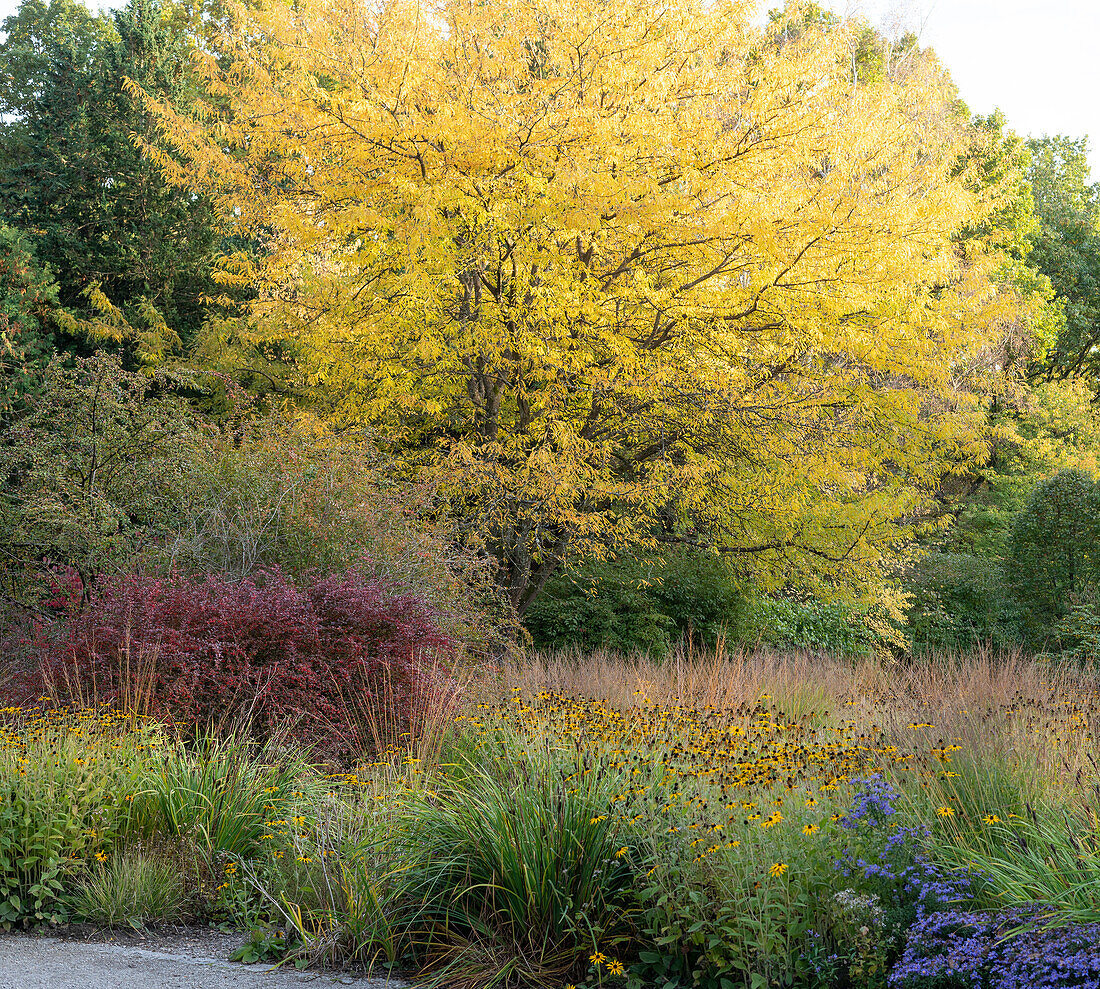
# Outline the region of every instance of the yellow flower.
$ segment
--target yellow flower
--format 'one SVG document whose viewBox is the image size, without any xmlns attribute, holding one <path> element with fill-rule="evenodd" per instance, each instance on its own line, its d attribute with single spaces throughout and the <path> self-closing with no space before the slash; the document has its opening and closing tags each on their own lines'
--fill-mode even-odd
<svg viewBox="0 0 1100 989">
<path fill-rule="evenodd" d="M 819 828 L 817 825 L 811 824 L 807 824 L 802 830 L 804 834 L 808 835 L 812 835 L 818 832 Z"/>
<path fill-rule="evenodd" d="M 589 961 L 594 965 L 599 966 L 606 960 L 606 956 L 598 951 L 589 956 Z"/>
<path fill-rule="evenodd" d="M 789 866 L 785 863 L 775 863 L 770 867 L 769 872 L 772 877 L 778 877 L 783 875 L 787 870 Z"/>
<path fill-rule="evenodd" d="M 982 818 L 983 822 L 989 824 L 998 823 L 1002 821 L 996 814 L 990 813 L 992 814 L 988 814 Z"/>
<path fill-rule="evenodd" d="M 95 854 L 95 858 L 101 863 L 106 861 L 108 857 L 103 851 L 97 851 Z"/>
<path fill-rule="evenodd" d="M 954 816 L 954 810 L 947 806 L 942 806 L 937 809 L 937 814 L 941 817 L 947 818 L 948 817 Z"/>
<path fill-rule="evenodd" d="M 615 853 L 615 858 L 621 858 L 628 853 L 628 849 L 625 845 Z"/>
<path fill-rule="evenodd" d="M 613 959 L 607 962 L 606 967 L 609 974 L 619 976 L 624 975 L 624 967 L 621 961 Z"/>
</svg>

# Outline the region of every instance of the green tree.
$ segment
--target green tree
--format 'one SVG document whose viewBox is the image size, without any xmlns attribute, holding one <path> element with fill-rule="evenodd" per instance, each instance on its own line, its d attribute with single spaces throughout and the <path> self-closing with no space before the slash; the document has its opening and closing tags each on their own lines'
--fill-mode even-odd
<svg viewBox="0 0 1100 989">
<path fill-rule="evenodd" d="M 53 348 L 53 332 L 58 302 L 58 289 L 49 268 L 39 263 L 27 238 L 18 231 L 0 222 L 0 417 L 8 416 L 46 363 Z"/>
<path fill-rule="evenodd" d="M 186 104 L 190 91 L 189 58 L 195 42 L 170 17 L 173 8 L 156 0 L 134 0 L 110 22 L 91 16 L 73 0 L 30 0 L 3 26 L 8 35 L 0 48 L 0 72 L 21 82 L 6 95 L 4 109 L 13 116 L 0 127 L 0 214 L 34 241 L 36 253 L 54 265 L 59 285 L 60 325 L 74 340 L 120 345 L 140 361 L 157 361 L 185 348 L 198 332 L 209 312 L 208 299 L 221 293 L 211 276 L 214 255 L 222 245 L 215 207 L 207 197 L 175 191 L 138 144 L 155 139 L 155 123 L 123 88 L 129 78 L 174 105 Z"/>
<path fill-rule="evenodd" d="M 57 83 L 58 74 L 69 71 L 89 73 L 104 49 L 117 38 L 111 19 L 103 14 L 93 15 L 77 0 L 24 0 L 16 13 L 6 18 L 0 28 L 4 35 L 0 50 L 0 113 L 9 118 L 8 125 L 26 120 L 38 100 Z"/>
<path fill-rule="evenodd" d="M 1033 369 L 1036 375 L 1052 380 L 1084 375 L 1096 384 L 1100 371 L 1100 183 L 1090 182 L 1087 140 L 1056 136 L 1030 140 L 1029 145 L 1032 159 L 1028 174 L 1040 225 L 1032 240 L 1031 263 L 1051 281 L 1064 318 L 1050 353 Z"/>
</svg>

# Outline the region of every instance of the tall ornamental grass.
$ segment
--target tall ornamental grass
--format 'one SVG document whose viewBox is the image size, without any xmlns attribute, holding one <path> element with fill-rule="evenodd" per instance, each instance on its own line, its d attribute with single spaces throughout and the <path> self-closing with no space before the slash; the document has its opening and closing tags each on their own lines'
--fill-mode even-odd
<svg viewBox="0 0 1100 989">
<path fill-rule="evenodd" d="M 324 785 L 300 753 L 270 742 L 261 746 L 242 736 L 221 737 L 210 732 L 191 740 L 177 739 L 164 745 L 157 760 L 147 765 L 138 780 L 141 790 L 139 810 L 141 825 L 146 836 L 165 836 L 190 842 L 203 853 L 209 865 L 218 854 L 246 858 L 256 855 L 275 831 L 286 828 L 288 819 L 295 816 L 297 806 Z"/>
</svg>

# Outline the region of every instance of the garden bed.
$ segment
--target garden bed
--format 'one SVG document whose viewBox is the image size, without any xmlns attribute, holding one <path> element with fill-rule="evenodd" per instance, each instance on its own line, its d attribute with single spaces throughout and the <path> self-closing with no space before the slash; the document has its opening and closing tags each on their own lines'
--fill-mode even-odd
<svg viewBox="0 0 1100 989">
<path fill-rule="evenodd" d="M 534 657 L 474 679 L 461 704 L 354 765 L 320 767 L 295 743 L 194 731 L 108 710 L 9 710 L 0 770 L 6 926 L 216 922 L 255 932 L 242 957 L 327 968 L 351 965 L 380 976 L 395 972 L 454 986 L 873 987 L 1093 986 L 1100 977 L 1100 923 L 1093 890 L 1100 877 L 1096 763 L 1100 697 L 1091 677 L 1015 659 L 974 656 L 894 668 L 815 657 L 760 655 L 677 658 L 661 666 L 607 657 Z"/>
</svg>

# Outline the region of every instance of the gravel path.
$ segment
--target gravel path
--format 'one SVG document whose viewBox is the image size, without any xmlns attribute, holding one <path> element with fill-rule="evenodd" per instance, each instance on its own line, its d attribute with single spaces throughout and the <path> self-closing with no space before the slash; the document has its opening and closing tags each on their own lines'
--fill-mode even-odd
<svg viewBox="0 0 1100 989">
<path fill-rule="evenodd" d="M 288 966 L 274 970 L 265 964 L 243 965 L 225 960 L 243 941 L 241 936 L 206 930 L 190 930 L 163 934 L 113 934 L 85 937 L 57 937 L 0 933 L 0 989 L 296 989 L 340 987 L 363 989 L 405 989 L 409 984 L 399 979 L 372 978 L 337 972 L 300 972 Z"/>
</svg>

